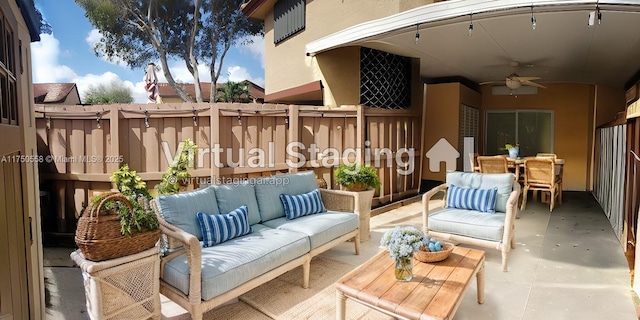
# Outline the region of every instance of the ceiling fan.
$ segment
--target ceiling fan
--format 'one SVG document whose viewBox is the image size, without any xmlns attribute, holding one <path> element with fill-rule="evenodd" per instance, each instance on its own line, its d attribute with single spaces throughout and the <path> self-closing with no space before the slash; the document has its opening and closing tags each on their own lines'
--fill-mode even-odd
<svg viewBox="0 0 640 320">
<path fill-rule="evenodd" d="M 514 72 L 510 75 L 504 80 L 484 82 L 479 84 L 481 85 L 498 83 L 501 84 L 505 84 L 510 90 L 515 90 L 519 88 L 524 85 L 527 86 L 532 86 L 540 88 L 545 88 L 547 87 L 532 81 L 542 79 L 539 77 L 522 77 Z M 521 65 L 517 62 L 512 62 L 511 65 L 514 69 Z"/>
</svg>

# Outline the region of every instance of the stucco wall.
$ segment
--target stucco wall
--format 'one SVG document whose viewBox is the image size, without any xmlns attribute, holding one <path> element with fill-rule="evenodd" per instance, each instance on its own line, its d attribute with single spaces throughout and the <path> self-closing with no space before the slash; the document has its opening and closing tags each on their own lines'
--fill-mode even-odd
<svg viewBox="0 0 640 320">
<path fill-rule="evenodd" d="M 433 84 L 427 85 L 426 96 L 425 126 L 424 149 L 426 154 L 441 138 L 445 138 L 454 148 L 458 149 L 457 143 L 459 138 L 459 124 L 460 89 L 461 85 L 458 83 L 448 83 L 444 84 Z M 429 170 L 429 159 L 425 158 L 422 167 L 422 179 L 440 181 L 445 181 L 446 169 L 445 163 L 440 163 L 440 169 L 436 172 Z"/>
<path fill-rule="evenodd" d="M 388 16 L 432 1 L 414 0 L 403 3 L 407 0 L 372 1 L 368 0 L 352 0 L 348 1 L 338 0 L 306 1 L 306 26 L 304 30 L 276 45 L 272 42 L 274 38 L 273 27 L 273 9 L 265 18 L 265 94 L 269 94 L 309 83 L 313 81 L 322 80 L 322 72 L 319 68 L 320 62 L 316 61 L 321 55 L 314 57 L 306 56 L 305 51 L 306 44 L 346 28 L 363 22 Z M 367 10 L 362 10 L 363 6 L 367 6 Z"/>
<path fill-rule="evenodd" d="M 481 133 L 484 132 L 484 111 L 491 110 L 552 110 L 554 114 L 554 151 L 558 157 L 565 160 L 563 189 L 581 191 L 589 189 L 590 163 L 592 145 L 594 98 L 595 86 L 586 84 L 545 84 L 546 89 L 540 89 L 538 94 L 533 95 L 505 96 L 491 95 L 491 86 L 483 86 L 482 94 Z"/>
</svg>

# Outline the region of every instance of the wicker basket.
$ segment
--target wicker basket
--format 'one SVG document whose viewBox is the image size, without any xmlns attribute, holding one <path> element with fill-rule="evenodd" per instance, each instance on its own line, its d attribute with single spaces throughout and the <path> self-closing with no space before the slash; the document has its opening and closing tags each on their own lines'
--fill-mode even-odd
<svg viewBox="0 0 640 320">
<path fill-rule="evenodd" d="M 121 229 L 120 218 L 115 210 L 106 210 L 102 208 L 105 203 L 109 201 L 116 201 L 126 205 L 131 211 L 134 208 L 125 196 L 119 193 L 111 193 L 104 197 L 97 206 L 91 205 L 85 209 L 78 221 L 75 237 L 75 242 L 85 258 L 92 261 L 100 261 L 117 258 L 141 252 L 151 248 L 158 242 L 161 231 L 158 229 L 150 231 L 144 229 L 140 231 L 134 228 L 130 237 L 122 234 Z"/>
<path fill-rule="evenodd" d="M 455 246 L 453 244 L 445 242 L 443 245 L 442 250 L 438 252 L 432 252 L 424 250 L 424 246 L 419 248 L 421 249 L 414 253 L 414 258 L 422 262 L 437 262 L 445 260 L 450 254 Z"/>
</svg>

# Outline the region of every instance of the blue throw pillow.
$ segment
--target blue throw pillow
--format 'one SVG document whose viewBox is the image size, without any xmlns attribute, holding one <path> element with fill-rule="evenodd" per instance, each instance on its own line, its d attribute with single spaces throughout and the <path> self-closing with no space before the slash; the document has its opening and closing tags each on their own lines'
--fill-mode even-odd
<svg viewBox="0 0 640 320">
<path fill-rule="evenodd" d="M 243 206 L 226 214 L 216 214 L 210 215 L 199 212 L 197 214 L 197 218 L 200 224 L 203 236 L 203 247 L 209 247 L 252 232 L 252 229 L 248 221 L 248 213 L 247 206 Z"/>
<path fill-rule="evenodd" d="M 464 188 L 451 184 L 447 194 L 447 207 L 450 207 L 462 209 L 473 210 L 490 213 L 495 213 L 496 200 L 498 188 L 488 189 L 484 189 Z"/>
<path fill-rule="evenodd" d="M 304 194 L 296 195 L 291 195 L 281 194 L 280 197 L 285 209 L 286 220 L 290 220 L 298 218 L 302 216 L 323 212 L 326 210 L 322 202 L 319 190 L 316 189 L 312 191 Z"/>
</svg>

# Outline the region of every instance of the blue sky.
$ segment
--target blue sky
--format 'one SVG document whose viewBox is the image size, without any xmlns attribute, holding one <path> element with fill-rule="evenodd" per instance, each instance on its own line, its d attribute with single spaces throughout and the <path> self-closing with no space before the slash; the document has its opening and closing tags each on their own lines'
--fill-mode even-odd
<svg viewBox="0 0 640 320">
<path fill-rule="evenodd" d="M 40 42 L 31 43 L 33 68 L 32 74 L 34 83 L 58 83 L 73 82 L 77 84 L 82 100 L 84 91 L 91 85 L 120 81 L 132 89 L 135 102 L 146 103 L 146 97 L 143 86 L 144 69 L 132 69 L 125 65 L 107 61 L 102 57 L 97 57 L 93 50 L 93 44 L 97 42 L 101 36 L 84 15 L 84 10 L 78 6 L 73 0 L 35 0 L 36 5 L 53 29 L 53 35 L 42 34 Z M 231 48 L 224 61 L 220 82 L 249 80 L 264 87 L 264 42 L 262 38 L 255 38 L 253 44 Z M 175 79 L 179 81 L 193 84 L 193 79 L 182 61 L 171 61 L 169 67 Z M 200 65 L 200 77 L 202 82 L 207 82 L 211 80 L 206 66 Z M 161 82 L 166 82 L 161 70 L 157 74 Z M 159 61 L 154 61 L 156 65 L 160 65 Z"/>
</svg>

